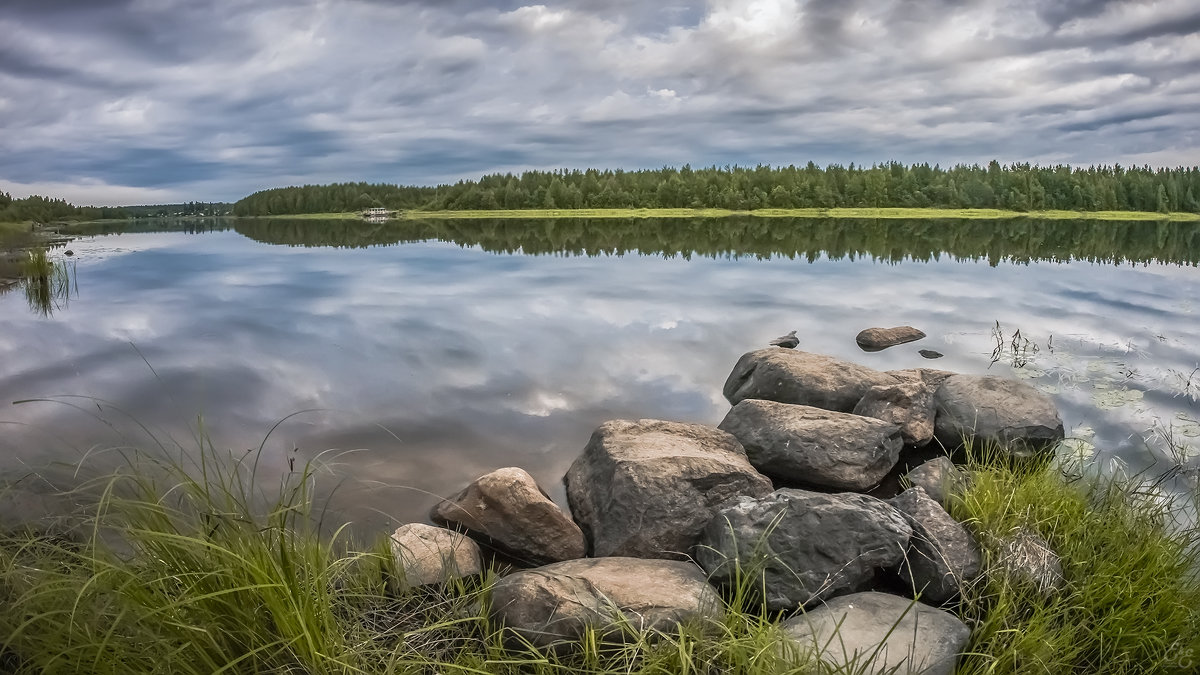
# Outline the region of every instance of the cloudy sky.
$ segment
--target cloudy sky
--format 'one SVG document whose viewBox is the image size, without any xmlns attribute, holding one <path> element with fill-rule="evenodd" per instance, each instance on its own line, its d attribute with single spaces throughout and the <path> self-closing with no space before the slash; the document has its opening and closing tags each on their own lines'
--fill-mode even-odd
<svg viewBox="0 0 1200 675">
<path fill-rule="evenodd" d="M 736 0 L 685 1 L 571 0 L 540 5 L 453 0 L 1 0 L 0 22 L 0 191 L 51 194 L 82 204 L 125 204 L 194 200 L 235 200 L 255 190 L 291 184 L 354 181 L 434 184 L 496 171 L 561 168 L 649 168 L 670 165 L 913 162 L 1145 163 L 1171 166 L 1200 164 L 1200 4 L 1193 0 Z"/>
</svg>

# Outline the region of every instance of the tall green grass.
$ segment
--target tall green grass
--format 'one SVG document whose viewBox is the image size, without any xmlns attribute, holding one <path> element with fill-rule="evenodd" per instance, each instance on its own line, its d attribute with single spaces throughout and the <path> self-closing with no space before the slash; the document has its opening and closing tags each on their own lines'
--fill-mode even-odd
<svg viewBox="0 0 1200 675">
<path fill-rule="evenodd" d="M 1061 558 L 1065 588 L 1049 597 L 1030 585 L 999 574 L 985 575 L 966 592 L 959 611 L 973 623 L 970 652 L 960 665 L 960 672 L 975 674 L 1028 673 L 1191 673 L 1200 665 L 1200 536 L 1194 528 L 1179 525 L 1176 518 L 1180 504 L 1166 498 L 1158 480 L 1087 477 L 1077 467 L 1055 461 L 1026 465 L 976 461 L 972 469 L 972 486 L 950 502 L 950 512 L 975 532 L 985 553 L 985 568 L 994 568 L 1002 553 L 1004 541 L 1022 530 L 1039 533 Z"/>
<path fill-rule="evenodd" d="M 648 634 L 625 624 L 626 641 L 618 645 L 602 643 L 603 628 L 588 633 L 568 649 L 538 651 L 487 618 L 493 573 L 435 588 L 402 589 L 386 535 L 373 542 L 353 542 L 342 528 L 329 535 L 313 502 L 328 474 L 318 462 L 294 467 L 271 494 L 262 494 L 256 453 L 222 457 L 210 447 L 172 463 L 159 454 L 129 454 L 123 468 L 72 493 L 86 507 L 53 535 L 24 530 L 0 537 L 0 671 L 31 673 L 594 673 L 757 674 L 827 672 L 780 645 L 779 616 L 762 610 L 761 573 L 740 569 L 724 594 L 727 611 L 722 621 L 684 626 L 670 634 Z M 1131 485 L 1067 480 L 1054 464 L 1031 468 L 975 465 L 973 485 L 950 506 L 955 515 L 970 524 L 993 559 L 1000 539 L 1015 528 L 1033 527 L 1063 555 L 1067 588 L 1048 600 L 993 574 L 969 588 L 957 610 L 973 627 L 969 653 L 960 667 L 964 673 L 1113 673 L 1188 672 L 1200 643 L 1200 591 L 1194 535 L 1171 530 L 1168 507 Z M 867 672 L 857 665 L 840 672 Z"/>
</svg>

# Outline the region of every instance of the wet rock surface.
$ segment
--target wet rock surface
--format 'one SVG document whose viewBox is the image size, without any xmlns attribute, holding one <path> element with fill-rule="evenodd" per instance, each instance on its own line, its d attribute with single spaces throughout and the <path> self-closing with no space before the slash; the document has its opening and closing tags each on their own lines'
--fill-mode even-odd
<svg viewBox="0 0 1200 675">
<path fill-rule="evenodd" d="M 890 328 L 874 327 L 863 330 L 856 337 L 856 342 L 861 349 L 872 352 L 882 350 L 894 346 L 919 340 L 926 337 L 925 333 L 911 326 L 900 326 Z"/>
</svg>

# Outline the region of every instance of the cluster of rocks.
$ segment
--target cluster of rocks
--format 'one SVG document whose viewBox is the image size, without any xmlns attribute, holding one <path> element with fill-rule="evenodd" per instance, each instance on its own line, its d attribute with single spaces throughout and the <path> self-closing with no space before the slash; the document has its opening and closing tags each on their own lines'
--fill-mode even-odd
<svg viewBox="0 0 1200 675">
<path fill-rule="evenodd" d="M 774 346 L 742 355 L 723 387 L 732 408 L 718 427 L 658 420 L 613 420 L 600 425 L 564 477 L 571 515 L 564 513 L 522 468 L 505 468 L 489 473 L 434 507 L 430 519 L 440 527 L 412 523 L 396 530 L 393 547 L 407 584 L 420 585 L 478 573 L 485 565 L 480 545 L 518 566 L 492 586 L 491 615 L 532 644 L 544 647 L 565 645 L 593 627 L 616 641 L 630 629 L 671 631 L 681 623 L 719 620 L 724 613 L 720 589 L 757 589 L 766 611 L 794 614 L 780 625 L 790 644 L 832 665 L 870 662 L 869 672 L 950 672 L 971 631 L 945 607 L 983 572 L 980 548 L 971 530 L 951 518 L 945 507 L 970 479 L 947 455 L 965 441 L 993 446 L 1003 457 L 1024 458 L 1062 440 L 1063 425 L 1052 401 L 1027 385 L 1012 380 L 923 369 L 881 372 L 831 357 Z M 1032 530 L 1015 534 L 998 567 L 1051 593 L 1061 584 L 1061 570 L 1050 548 Z"/>
</svg>

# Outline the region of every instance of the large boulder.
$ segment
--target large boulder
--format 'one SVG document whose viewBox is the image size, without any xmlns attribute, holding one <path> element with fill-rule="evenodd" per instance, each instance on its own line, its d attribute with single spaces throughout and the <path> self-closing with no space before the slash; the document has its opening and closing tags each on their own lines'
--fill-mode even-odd
<svg viewBox="0 0 1200 675">
<path fill-rule="evenodd" d="M 922 339 L 926 337 L 925 333 L 911 326 L 899 326 L 890 328 L 876 327 L 865 329 L 856 336 L 856 342 L 862 350 L 872 352 L 879 351 L 890 347 Z"/>
<path fill-rule="evenodd" d="M 910 470 L 904 477 L 903 481 L 907 487 L 920 487 L 935 501 L 944 508 L 948 507 L 950 497 L 959 494 L 970 485 L 971 478 L 967 472 L 955 465 L 949 457 L 941 456 L 929 460 Z"/>
<path fill-rule="evenodd" d="M 864 491 L 877 484 L 897 462 L 903 445 L 899 428 L 895 425 L 876 419 L 805 406 L 748 398 L 735 405 L 717 427 L 734 435 L 745 449 L 751 464 L 770 478 L 790 484 L 803 484 L 842 490 Z"/>
<path fill-rule="evenodd" d="M 745 399 L 763 399 L 810 406 L 841 412 L 850 412 L 870 387 L 894 383 L 895 378 L 876 370 L 833 357 L 795 350 L 787 350 L 769 347 L 744 354 L 735 365 L 723 388 L 723 394 L 733 405 Z"/>
<path fill-rule="evenodd" d="M 901 436 L 905 445 L 919 447 L 928 443 L 934 436 L 934 412 L 933 397 L 934 389 L 923 381 L 906 381 L 893 384 L 876 386 L 868 389 L 853 410 L 854 414 L 878 419 L 899 426 Z"/>
<path fill-rule="evenodd" d="M 979 576 L 983 565 L 981 550 L 973 535 L 960 523 L 956 521 L 920 487 L 914 487 L 889 500 L 890 504 L 902 513 L 914 530 L 907 553 L 899 569 L 903 583 L 919 595 L 920 599 L 931 604 L 943 604 L 959 596 L 963 588 Z"/>
<path fill-rule="evenodd" d="M 924 675 L 951 675 L 970 635 L 970 628 L 952 614 L 906 598 L 878 592 L 863 592 L 837 598 L 783 623 L 782 629 L 797 651 L 816 657 L 826 669 L 870 675 L 920 673 Z"/>
<path fill-rule="evenodd" d="M 741 495 L 762 496 L 772 491 L 771 481 L 753 468 L 735 437 L 713 427 L 656 420 L 618 420 L 606 422 L 594 432 L 582 455 L 572 464 L 564 478 L 571 510 L 591 542 L 593 555 L 650 558 L 685 558 L 718 507 Z"/>
<path fill-rule="evenodd" d="M 420 523 L 410 523 L 397 528 L 391 538 L 391 547 L 400 575 L 401 585 L 407 587 L 444 583 L 453 579 L 482 573 L 483 568 L 480 549 L 476 543 L 461 533 Z"/>
<path fill-rule="evenodd" d="M 452 529 L 461 530 L 519 562 L 536 565 L 582 557 L 587 553 L 583 532 L 541 489 L 530 474 L 519 468 L 510 467 L 496 470 L 477 479 L 456 495 L 440 502 L 432 510 L 430 516 L 434 523 Z"/>
<path fill-rule="evenodd" d="M 934 402 L 936 410 L 935 437 L 947 449 L 959 447 L 966 440 L 974 443 L 977 450 L 980 446 L 1000 448 L 1014 458 L 1025 458 L 1062 440 L 1064 436 L 1063 423 L 1052 400 L 1026 383 L 1001 377 L 966 375 L 959 374 L 946 378 L 935 393 Z"/>
<path fill-rule="evenodd" d="M 877 498 L 853 493 L 829 494 L 782 488 L 760 499 L 744 497 L 719 512 L 706 527 L 694 556 L 713 581 L 728 585 L 737 581 L 738 575 L 750 575 L 752 587 L 765 592 L 764 603 L 769 610 L 791 610 L 825 598 L 869 588 L 878 572 L 900 565 L 913 530 L 899 511 Z"/>
<path fill-rule="evenodd" d="M 723 615 L 722 601 L 701 570 L 691 562 L 611 557 L 567 561 L 511 574 L 496 582 L 492 590 L 491 616 L 536 646 L 545 647 L 577 641 L 588 628 L 599 629 L 607 641 L 621 641 L 624 627 L 670 633 L 683 622 L 712 620 L 719 621 Z"/>
</svg>

